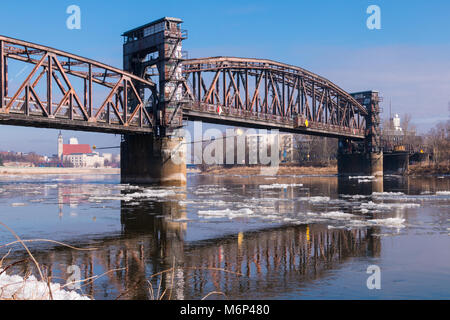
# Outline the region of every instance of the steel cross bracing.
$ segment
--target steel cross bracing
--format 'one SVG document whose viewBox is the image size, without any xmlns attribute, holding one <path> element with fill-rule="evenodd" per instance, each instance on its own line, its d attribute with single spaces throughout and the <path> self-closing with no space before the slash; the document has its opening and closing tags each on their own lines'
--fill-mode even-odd
<svg viewBox="0 0 450 320">
<path fill-rule="evenodd" d="M 0 35 L 0 124 L 6 124 L 79 130 L 119 133 L 135 132 L 142 133 L 151 133 L 154 125 L 153 116 L 147 109 L 146 101 L 153 101 L 151 96 L 156 94 L 156 87 L 154 83 L 108 65 L 48 47 L 6 37 Z M 14 82 L 14 88 L 8 84 L 8 68 L 10 64 L 19 62 L 29 64 L 14 76 L 15 81 L 19 73 L 25 74 L 25 79 L 18 84 Z M 148 89 L 148 98 L 137 92 L 136 87 Z"/>
<path fill-rule="evenodd" d="M 365 135 L 365 121 L 368 114 L 367 110 L 349 94 L 328 80 L 314 74 L 301 68 L 267 60 L 226 57 L 211 57 L 213 58 L 193 59 L 183 61 L 183 70 L 185 77 L 183 100 L 183 116 L 188 119 L 197 119 L 210 122 L 271 129 L 336 137 L 345 137 L 355 139 L 363 139 Z"/>
<path fill-rule="evenodd" d="M 48 47 L 2 36 L 0 36 L 0 124 L 6 124 L 115 133 L 152 133 L 155 127 L 154 108 L 164 93 L 160 93 L 153 82 L 99 62 Z M 177 112 L 186 119 L 256 128 L 277 129 L 284 131 L 354 139 L 359 140 L 365 138 L 367 110 L 349 94 L 326 79 L 300 68 L 268 60 L 222 57 L 200 59 L 181 60 L 183 78 L 176 85 L 182 87 L 182 96 L 175 99 L 174 104 L 183 106 Z M 11 78 L 16 81 L 8 80 L 8 69 L 13 62 L 29 65 Z M 20 72 L 24 76 L 19 83 L 16 78 Z M 177 121 L 176 126 L 182 125 Z"/>
</svg>

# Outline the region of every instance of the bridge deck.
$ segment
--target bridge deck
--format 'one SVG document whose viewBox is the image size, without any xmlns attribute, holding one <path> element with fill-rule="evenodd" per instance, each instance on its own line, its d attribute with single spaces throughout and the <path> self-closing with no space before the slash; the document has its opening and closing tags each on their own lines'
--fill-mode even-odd
<svg viewBox="0 0 450 320">
<path fill-rule="evenodd" d="M 272 115 L 241 111 L 240 113 L 234 109 L 230 109 L 230 113 L 225 112 L 219 115 L 216 110 L 217 107 L 213 105 L 200 105 L 190 104 L 183 107 L 183 116 L 185 120 L 199 121 L 216 124 L 242 127 L 259 129 L 276 130 L 289 133 L 298 134 L 304 134 L 329 137 L 334 138 L 350 138 L 354 140 L 363 140 L 365 137 L 363 130 L 346 128 L 330 124 L 325 124 L 318 122 L 309 122 L 307 126 L 298 126 L 294 118 L 281 117 Z"/>
<path fill-rule="evenodd" d="M 43 117 L 39 114 L 34 115 L 30 115 L 11 113 L 2 113 L 0 109 L 0 125 L 26 126 L 40 128 L 47 128 L 65 130 L 70 130 L 94 132 L 114 134 L 149 134 L 153 132 L 152 128 L 145 127 L 125 126 L 119 123 L 95 122 L 89 122 L 80 117 L 76 117 L 72 120 L 64 118 L 58 117 L 51 118 L 47 117 Z"/>
</svg>

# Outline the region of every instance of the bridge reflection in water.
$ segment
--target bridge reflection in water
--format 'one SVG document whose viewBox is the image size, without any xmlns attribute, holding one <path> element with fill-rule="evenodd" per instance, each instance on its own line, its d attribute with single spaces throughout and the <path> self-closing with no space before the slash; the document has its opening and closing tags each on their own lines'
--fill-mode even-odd
<svg viewBox="0 0 450 320">
<path fill-rule="evenodd" d="M 121 202 L 121 218 L 122 230 L 120 235 L 115 234 L 96 240 L 94 246 L 99 249 L 94 251 L 80 251 L 64 248 L 42 251 L 36 257 L 56 281 L 65 282 L 70 275 L 65 272 L 70 265 L 80 266 L 82 279 L 86 279 L 114 270 L 92 282 L 82 283 L 83 292 L 91 295 L 98 299 L 147 299 L 151 298 L 148 280 L 151 280 L 155 296 L 160 285 L 159 293 L 166 291 L 164 299 L 200 299 L 213 291 L 223 292 L 229 299 L 262 298 L 271 298 L 294 291 L 301 291 L 301 287 L 312 285 L 316 280 L 330 276 L 332 271 L 353 257 L 376 257 L 380 255 L 381 246 L 379 238 L 371 235 L 379 232 L 376 227 L 351 230 L 339 229 L 330 229 L 325 225 L 320 224 L 283 226 L 255 231 L 228 235 L 218 238 L 192 242 L 185 240 L 188 224 L 186 220 L 186 206 L 177 201 L 153 202 L 141 202 L 138 207 L 125 202 Z M 175 268 L 151 279 L 152 275 L 171 268 Z M 209 298 L 220 298 L 223 296 L 213 296 Z M 175 200 L 182 200 L 184 195 Z M 31 264 L 25 268 L 32 268 Z"/>
</svg>

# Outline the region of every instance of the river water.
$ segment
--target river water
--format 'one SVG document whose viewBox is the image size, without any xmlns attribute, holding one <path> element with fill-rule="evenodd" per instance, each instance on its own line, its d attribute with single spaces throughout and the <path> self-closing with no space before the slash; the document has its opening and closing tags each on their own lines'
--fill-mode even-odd
<svg viewBox="0 0 450 320">
<path fill-rule="evenodd" d="M 23 239 L 49 239 L 87 250 L 72 249 L 56 243 L 40 241 L 27 242 L 28 247 L 53 281 L 63 284 L 74 274 L 68 271 L 69 266 L 79 267 L 81 279 L 96 280 L 82 282 L 79 291 L 96 299 L 200 299 L 265 299 L 449 299 L 450 293 L 450 176 L 418 178 L 411 177 L 385 176 L 383 181 L 367 177 L 339 178 L 335 176 L 210 176 L 188 173 L 188 186 L 183 188 L 120 185 L 118 175 L 84 176 L 0 176 L 0 221 L 10 227 Z M 19 262 L 28 256 L 20 244 L 0 248 L 0 257 L 13 249 L 3 262 L 3 266 L 16 262 L 7 272 L 22 275 L 34 270 L 31 261 Z M 366 270 L 373 265 L 380 267 L 380 289 L 368 289 L 367 280 L 373 273 Z M 15 241 L 14 237 L 6 229 L 0 228 L 0 245 Z"/>
</svg>

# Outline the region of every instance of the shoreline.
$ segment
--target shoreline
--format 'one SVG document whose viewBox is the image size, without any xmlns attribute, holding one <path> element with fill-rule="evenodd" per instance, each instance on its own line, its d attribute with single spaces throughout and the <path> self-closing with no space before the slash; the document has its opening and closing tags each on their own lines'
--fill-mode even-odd
<svg viewBox="0 0 450 320">
<path fill-rule="evenodd" d="M 68 174 L 66 175 L 75 174 L 105 174 L 103 175 L 112 174 L 120 174 L 120 168 L 69 168 L 47 167 L 32 167 L 28 168 L 24 167 L 0 167 L 0 176 L 5 175 L 49 175 L 53 174 L 60 175 Z"/>
<path fill-rule="evenodd" d="M 276 172 L 272 174 L 276 176 L 295 175 L 338 175 L 337 165 L 331 165 L 329 166 L 320 167 L 308 166 L 280 166 Z M 228 174 L 233 175 L 260 175 L 263 169 L 270 167 L 250 166 L 246 166 L 226 167 L 216 166 L 214 167 L 210 167 L 203 171 L 200 171 L 199 174 L 220 175 Z M 407 173 L 402 175 L 406 177 L 423 176 L 431 176 L 450 175 L 450 166 L 446 165 L 429 165 L 419 164 L 417 165 L 410 165 Z"/>
<path fill-rule="evenodd" d="M 439 164 L 419 164 L 409 165 L 408 176 L 423 176 L 444 175 L 450 175 L 450 164 L 441 163 Z"/>
<path fill-rule="evenodd" d="M 120 175 L 120 168 L 68 168 L 46 167 L 0 167 L 0 176 L 5 175 L 68 175 L 75 174 L 98 175 Z M 338 175 L 337 166 L 333 165 L 324 167 L 302 166 L 280 166 L 274 175 L 278 176 L 293 175 Z M 248 166 L 224 167 L 208 167 L 204 172 L 198 169 L 187 169 L 187 173 L 191 173 L 215 175 L 222 175 L 226 174 L 235 175 L 260 175 L 262 170 L 267 167 L 253 166 Z M 411 165 L 408 173 L 403 176 L 423 176 L 446 175 L 450 175 L 450 167 L 439 165 Z"/>
<path fill-rule="evenodd" d="M 291 175 L 332 175 L 337 174 L 337 166 L 318 167 L 308 166 L 280 166 L 276 172 L 272 175 L 280 176 Z M 238 166 L 229 168 L 223 167 L 214 167 L 208 168 L 204 171 L 200 172 L 200 174 L 223 175 L 223 174 L 240 175 L 260 175 L 262 171 L 269 169 L 271 167 L 263 167 L 257 166 L 253 167 L 247 166 Z"/>
</svg>

